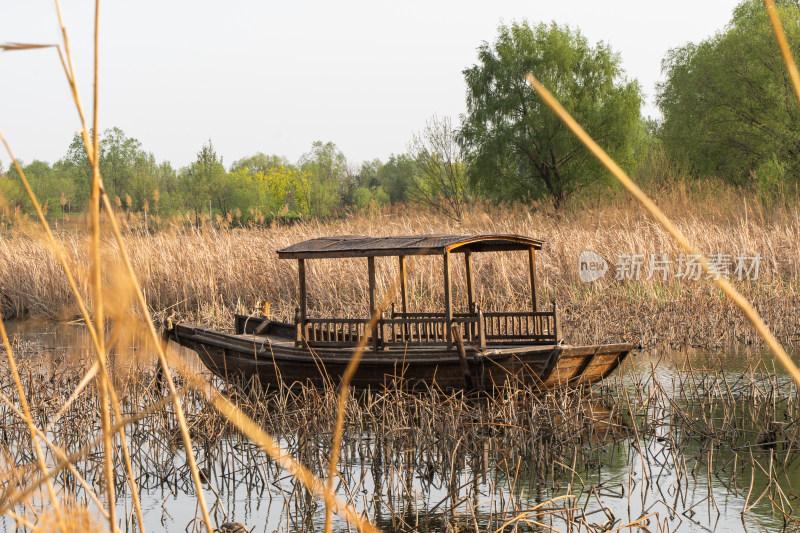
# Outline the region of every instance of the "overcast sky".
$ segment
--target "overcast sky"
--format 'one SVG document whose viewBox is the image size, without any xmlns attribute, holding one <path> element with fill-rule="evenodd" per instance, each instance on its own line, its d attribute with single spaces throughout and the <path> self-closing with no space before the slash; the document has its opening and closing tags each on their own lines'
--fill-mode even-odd
<svg viewBox="0 0 800 533">
<path fill-rule="evenodd" d="M 433 114 L 457 116 L 465 111 L 465 86 L 461 72 L 476 62 L 476 48 L 484 41 L 493 42 L 499 23 L 525 19 L 577 26 L 592 43 L 603 40 L 619 53 L 628 76 L 639 80 L 648 98 L 644 114 L 655 115 L 654 86 L 661 78 L 661 60 L 668 49 L 705 38 L 724 28 L 738 0 L 679 0 L 653 2 L 648 0 L 474 1 L 318 1 L 250 2 L 135 0 L 101 4 L 100 129 L 116 126 L 141 141 L 144 149 L 180 168 L 193 160 L 204 142 L 210 139 L 228 167 L 235 160 L 261 151 L 295 160 L 316 140 L 334 141 L 352 163 L 404 152 L 411 136 Z M 79 123 L 56 52 L 51 50 L 0 53 L 0 127 L 19 159 L 55 161 L 63 157 Z M 0 42 L 56 43 L 59 35 L 53 3 L 45 0 L 3 0 L 0 4 Z M 63 10 L 85 109 L 91 110 L 91 88 L 93 1 L 63 0 Z M 10 160 L 3 150 L 0 159 L 6 169 Z"/>
</svg>

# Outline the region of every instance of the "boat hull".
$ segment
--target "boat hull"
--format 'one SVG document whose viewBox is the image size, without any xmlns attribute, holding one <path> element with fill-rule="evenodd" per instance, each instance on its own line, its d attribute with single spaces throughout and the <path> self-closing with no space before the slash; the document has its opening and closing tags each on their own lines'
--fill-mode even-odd
<svg viewBox="0 0 800 533">
<path fill-rule="evenodd" d="M 466 345 L 463 358 L 455 347 L 438 346 L 377 350 L 366 349 L 350 384 L 358 388 L 388 386 L 416 389 L 435 385 L 442 388 L 477 389 L 489 390 L 513 383 L 546 389 L 593 384 L 602 380 L 616 369 L 634 347 L 630 344 L 615 344 L 591 346 L 556 345 L 488 346 L 484 350 Z M 331 348 L 296 346 L 289 338 L 250 334 L 228 334 L 188 324 L 178 324 L 167 333 L 171 339 L 196 352 L 209 370 L 226 381 L 240 383 L 255 379 L 265 386 L 276 387 L 280 382 L 287 385 L 338 386 L 354 353 L 354 348 Z"/>
</svg>

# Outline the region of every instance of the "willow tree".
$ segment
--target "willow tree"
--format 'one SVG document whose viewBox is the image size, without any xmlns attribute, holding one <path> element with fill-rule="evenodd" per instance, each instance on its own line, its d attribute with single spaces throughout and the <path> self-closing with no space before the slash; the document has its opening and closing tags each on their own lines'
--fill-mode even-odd
<svg viewBox="0 0 800 533">
<path fill-rule="evenodd" d="M 499 200 L 549 197 L 556 208 L 575 191 L 591 183 L 608 179 L 606 172 L 525 82 L 525 74 L 531 72 L 559 99 L 562 104 L 605 149 L 624 166 L 632 160 L 632 141 L 636 133 L 640 117 L 641 93 L 638 83 L 624 78 L 619 56 L 602 42 L 592 47 L 579 31 L 553 23 L 531 26 L 527 21 L 500 26 L 498 36 L 493 45 L 485 42 L 478 48 L 478 62 L 463 72 L 467 85 L 467 112 L 463 119 L 460 137 L 462 147 L 468 155 L 470 181 L 477 191 Z"/>
<path fill-rule="evenodd" d="M 662 138 L 671 156 L 684 158 L 701 174 L 715 175 L 739 183 L 748 180 L 753 170 L 762 181 L 800 173 L 800 131 L 797 127 L 800 113 L 783 61 L 764 7 L 760 1 L 748 0 L 738 6 L 725 30 L 697 44 L 693 43 L 669 51 L 663 63 L 666 80 L 659 88 L 658 103 L 663 113 Z M 789 41 L 795 56 L 800 49 L 800 3 L 796 0 L 778 0 L 777 5 Z"/>
</svg>

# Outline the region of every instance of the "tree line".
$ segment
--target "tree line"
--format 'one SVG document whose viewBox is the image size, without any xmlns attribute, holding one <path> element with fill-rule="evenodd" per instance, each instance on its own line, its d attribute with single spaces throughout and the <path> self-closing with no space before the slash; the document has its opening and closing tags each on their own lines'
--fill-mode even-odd
<svg viewBox="0 0 800 533">
<path fill-rule="evenodd" d="M 407 154 L 393 155 L 385 162 L 374 160 L 354 168 L 333 142 L 317 142 L 296 162 L 290 162 L 285 157 L 260 153 L 238 160 L 227 168 L 210 140 L 200 148 L 194 161 L 185 168 L 175 170 L 169 162 L 157 163 L 152 153 L 145 151 L 138 140 L 127 136 L 120 128 L 110 128 L 99 135 L 100 169 L 106 192 L 123 212 L 149 215 L 152 221 L 179 215 L 198 225 L 204 220 L 223 220 L 235 224 L 263 223 L 278 219 L 288 220 L 306 217 L 333 217 L 346 212 L 412 200 L 411 184 L 417 179 L 418 166 Z M 59 219 L 82 213 L 88 204 L 91 172 L 81 139 L 76 135 L 64 157 L 52 165 L 38 160 L 22 165 L 23 172 L 49 216 Z M 6 201 L 6 217 L 9 210 L 32 214 L 33 208 L 16 168 L 12 166 L 0 178 L 0 194 Z"/>
<path fill-rule="evenodd" d="M 637 81 L 625 77 L 619 54 L 603 42 L 592 44 L 574 27 L 523 21 L 500 26 L 496 40 L 479 45 L 476 63 L 464 70 L 467 110 L 457 121 L 433 116 L 400 154 L 353 165 L 332 142 L 316 142 L 295 163 L 276 155 L 254 154 L 226 167 L 209 140 L 189 166 L 178 170 L 143 149 L 140 142 L 114 127 L 100 134 L 100 168 L 108 194 L 122 210 L 157 218 L 179 214 L 197 223 L 206 219 L 246 224 L 311 217 L 334 217 L 351 211 L 396 204 L 424 204 L 459 219 L 472 201 L 548 201 L 558 210 L 572 195 L 593 194 L 610 184 L 610 177 L 526 84 L 524 75 L 531 71 L 623 168 L 643 182 L 653 177 L 646 164 L 656 152 L 694 178 L 712 176 L 768 195 L 797 184 L 800 168 L 800 111 L 763 5 L 758 0 L 745 0 L 735 9 L 728 25 L 709 39 L 670 50 L 661 64 L 666 80 L 657 87 L 657 102 L 664 118 L 657 120 L 641 117 L 642 91 Z M 24 166 L 24 172 L 52 217 L 82 212 L 88 202 L 89 166 L 80 138 L 75 138 L 62 159 L 52 164 L 36 160 Z M 17 213 L 32 211 L 14 167 L 0 174 L 0 194 Z M 778 10 L 792 49 L 800 57 L 800 0 L 778 0 Z"/>
</svg>

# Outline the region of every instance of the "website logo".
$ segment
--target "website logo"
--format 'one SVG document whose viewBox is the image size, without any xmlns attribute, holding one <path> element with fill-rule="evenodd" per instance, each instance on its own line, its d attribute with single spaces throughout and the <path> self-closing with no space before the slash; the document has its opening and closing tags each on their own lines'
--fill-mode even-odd
<svg viewBox="0 0 800 533">
<path fill-rule="evenodd" d="M 584 250 L 579 257 L 579 277 L 584 282 L 591 282 L 602 278 L 608 270 L 608 263 L 603 257 L 589 250 Z"/>
</svg>

